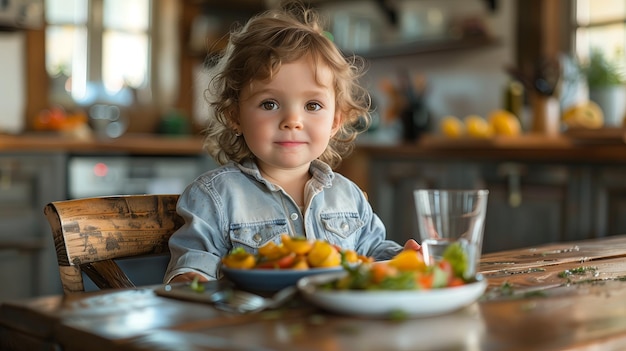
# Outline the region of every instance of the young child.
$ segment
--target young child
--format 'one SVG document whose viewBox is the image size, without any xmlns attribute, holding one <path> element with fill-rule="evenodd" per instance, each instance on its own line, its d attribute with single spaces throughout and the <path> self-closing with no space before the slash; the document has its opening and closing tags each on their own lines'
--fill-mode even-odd
<svg viewBox="0 0 626 351">
<path fill-rule="evenodd" d="M 244 27 L 231 34 L 229 43 L 216 67 L 216 74 L 210 85 L 215 100 L 210 102 L 215 112 L 206 130 L 205 149 L 223 166 L 199 176 L 181 195 L 176 209 L 186 222 L 170 239 L 171 259 L 164 278 L 165 283 L 193 280 L 196 275 L 201 281 L 219 278 L 220 259 L 234 248 L 241 247 L 252 253 L 269 241 L 279 242 L 282 233 L 314 239 L 321 239 L 379 260 L 389 259 L 403 249 L 401 245 L 385 239 L 385 227 L 372 209 L 361 189 L 352 182 L 332 170 L 351 149 L 358 131 L 354 126 L 369 120 L 369 94 L 356 82 L 363 72 L 355 59 L 347 61 L 320 26 L 317 13 L 296 3 L 279 10 L 271 10 L 250 19 Z M 421 246 L 410 239 L 403 248 L 419 250 Z"/>
</svg>

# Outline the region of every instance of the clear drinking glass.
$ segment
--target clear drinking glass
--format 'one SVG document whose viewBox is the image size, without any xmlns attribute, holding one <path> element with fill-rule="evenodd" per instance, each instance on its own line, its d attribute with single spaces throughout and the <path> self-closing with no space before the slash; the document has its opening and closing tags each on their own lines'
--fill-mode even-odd
<svg viewBox="0 0 626 351">
<path fill-rule="evenodd" d="M 452 190 L 430 189 L 420 189 L 414 191 L 414 196 L 423 254 L 426 263 L 431 265 L 440 260 L 445 250 L 452 244 L 457 243 L 461 247 L 467 258 L 467 268 L 464 274 L 465 278 L 470 278 L 476 275 L 481 254 L 488 194 L 488 190 L 481 189 L 477 190 Z"/>
</svg>

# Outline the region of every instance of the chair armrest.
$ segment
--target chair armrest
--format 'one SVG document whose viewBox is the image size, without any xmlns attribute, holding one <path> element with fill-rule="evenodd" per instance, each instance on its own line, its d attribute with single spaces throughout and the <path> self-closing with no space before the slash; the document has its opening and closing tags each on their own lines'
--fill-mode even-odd
<svg viewBox="0 0 626 351">
<path fill-rule="evenodd" d="M 135 286 L 118 265 L 111 259 L 80 265 L 81 270 L 91 279 L 98 288 L 103 289 L 133 288 Z"/>
</svg>

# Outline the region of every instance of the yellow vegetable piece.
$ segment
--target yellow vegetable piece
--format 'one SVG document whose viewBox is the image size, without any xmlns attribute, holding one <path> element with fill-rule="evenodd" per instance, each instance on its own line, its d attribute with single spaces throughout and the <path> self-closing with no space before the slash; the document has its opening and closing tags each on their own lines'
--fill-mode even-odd
<svg viewBox="0 0 626 351">
<path fill-rule="evenodd" d="M 288 254 L 290 251 L 281 244 L 277 244 L 274 242 L 269 242 L 264 245 L 258 249 L 259 256 L 260 256 L 268 260 L 274 260 L 284 256 Z"/>
<path fill-rule="evenodd" d="M 419 252 L 411 250 L 403 250 L 391 259 L 388 264 L 393 267 L 401 271 L 426 271 L 426 266 L 422 254 Z"/>
<path fill-rule="evenodd" d="M 254 255 L 243 251 L 236 251 L 238 252 L 231 253 L 226 256 L 222 258 L 222 263 L 227 267 L 237 269 L 249 269 L 254 267 L 256 263 L 256 259 Z"/>
<path fill-rule="evenodd" d="M 476 115 L 470 115 L 465 117 L 464 121 L 466 129 L 468 135 L 477 138 L 490 138 L 493 134 L 493 128 L 485 119 L 480 116 Z"/>
<path fill-rule="evenodd" d="M 360 259 L 356 251 L 352 250 L 345 250 L 343 253 L 345 261 L 348 263 L 358 263 Z"/>
<path fill-rule="evenodd" d="M 287 234 L 282 234 L 281 237 L 283 245 L 291 252 L 293 252 L 299 255 L 305 255 L 313 248 L 313 243 L 304 237 L 292 237 Z"/>
<path fill-rule="evenodd" d="M 333 247 L 330 254 L 321 262 L 316 266 L 321 268 L 324 267 L 335 267 L 340 265 L 341 263 L 341 254 Z"/>
<path fill-rule="evenodd" d="M 443 135 L 452 138 L 459 138 L 465 134 L 465 126 L 463 122 L 458 118 L 454 116 L 447 116 L 442 119 L 440 126 Z"/>
<path fill-rule="evenodd" d="M 312 249 L 309 252 L 307 256 L 307 260 L 310 266 L 315 267 L 328 267 L 332 262 L 334 266 L 340 265 L 341 261 L 341 256 L 336 248 L 329 243 L 325 241 L 318 240 L 313 243 Z"/>
<path fill-rule="evenodd" d="M 296 257 L 295 261 L 291 269 L 298 270 L 307 270 L 310 268 L 306 258 L 305 256 L 299 256 L 297 257 Z"/>
<path fill-rule="evenodd" d="M 504 110 L 495 110 L 490 114 L 488 119 L 489 123 L 493 129 L 494 133 L 498 135 L 509 136 L 517 136 L 521 134 L 521 125 L 518 118 L 512 113 L 508 111 Z"/>
</svg>

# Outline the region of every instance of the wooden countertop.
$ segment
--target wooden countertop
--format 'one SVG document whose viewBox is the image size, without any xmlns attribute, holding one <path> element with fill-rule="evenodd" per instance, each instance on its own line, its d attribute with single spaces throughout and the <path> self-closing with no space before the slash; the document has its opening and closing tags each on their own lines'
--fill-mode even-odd
<svg viewBox="0 0 626 351">
<path fill-rule="evenodd" d="M 21 135 L 0 135 L 0 152 L 42 152 L 57 151 L 75 153 L 88 153 L 103 152 L 135 154 L 170 155 L 206 154 L 202 147 L 202 136 L 168 136 L 152 134 L 128 134 L 116 139 L 104 139 L 92 138 L 84 139 L 65 137 L 59 134 L 49 133 L 32 133 Z"/>
<path fill-rule="evenodd" d="M 357 154 L 378 158 L 388 158 L 466 160 L 485 160 L 494 159 L 542 161 L 607 162 L 626 162 L 626 129 L 610 129 L 548 136 L 535 134 L 527 134 L 517 137 L 496 137 L 489 139 L 474 139 L 470 138 L 452 139 L 434 135 L 424 135 L 418 142 L 388 145 L 358 143 L 356 148 Z M 167 136 L 152 134 L 128 134 L 116 139 L 101 139 L 95 138 L 83 139 L 64 137 L 60 134 L 48 133 L 29 133 L 22 135 L 10 135 L 0 134 L 0 152 L 6 151 L 17 152 L 29 151 L 34 152 L 61 151 L 75 153 L 114 152 L 133 154 L 173 155 L 180 154 L 206 154 L 202 148 L 202 137 L 198 135 L 190 136 Z"/>
</svg>

